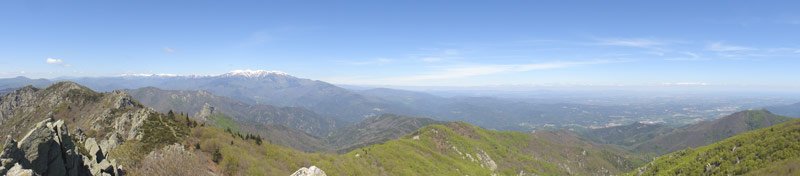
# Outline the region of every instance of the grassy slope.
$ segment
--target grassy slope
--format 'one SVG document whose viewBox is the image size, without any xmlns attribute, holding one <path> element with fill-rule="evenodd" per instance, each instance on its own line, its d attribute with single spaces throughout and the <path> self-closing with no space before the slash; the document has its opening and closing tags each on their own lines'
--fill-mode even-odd
<svg viewBox="0 0 800 176">
<path fill-rule="evenodd" d="M 240 131 L 239 126 L 239 124 L 230 117 L 224 114 L 220 113 L 216 113 L 214 114 L 213 114 L 208 117 L 209 119 L 213 125 L 222 129 L 229 129 L 235 132 L 239 132 Z"/>
<path fill-rule="evenodd" d="M 762 129 L 741 134 L 710 145 L 694 149 L 683 150 L 659 157 L 654 161 L 640 169 L 643 175 L 695 175 L 699 174 L 710 175 L 741 175 L 761 168 L 782 167 L 791 168 L 791 165 L 781 164 L 788 159 L 796 161 L 800 156 L 800 120 L 793 120 L 788 122 Z M 762 171 L 769 172 L 769 169 Z M 637 173 L 630 173 L 631 176 Z"/>
<path fill-rule="evenodd" d="M 634 151 L 645 153 L 654 153 L 659 155 L 692 147 L 697 147 L 711 144 L 713 143 L 744 132 L 764 128 L 790 120 L 791 118 L 776 115 L 764 110 L 748 110 L 735 113 L 725 117 L 715 120 L 696 124 L 683 128 L 677 129 L 668 134 L 657 136 L 650 140 L 646 141 L 635 147 Z"/>
<path fill-rule="evenodd" d="M 243 140 L 218 128 L 208 127 L 195 128 L 187 141 L 186 146 L 193 146 L 192 141 L 199 143 L 200 150 L 210 156 L 218 150 L 222 157 L 218 164 L 221 173 L 230 174 L 261 175 L 287 175 L 302 167 L 313 165 L 321 168 L 329 175 L 489 175 L 494 172 L 503 175 L 516 175 L 521 172 L 543 175 L 566 175 L 570 174 L 587 175 L 594 173 L 619 173 L 627 170 L 619 169 L 612 163 L 620 162 L 609 158 L 620 159 L 617 153 L 604 152 L 591 147 L 567 149 L 548 138 L 517 132 L 501 132 L 485 130 L 465 123 L 450 123 L 443 125 L 432 125 L 425 127 L 410 135 L 381 144 L 372 145 L 343 154 L 307 153 L 284 147 L 267 143 L 260 145 L 251 140 Z M 497 165 L 496 171 L 491 171 L 489 162 L 481 162 L 478 156 L 486 153 Z M 588 151 L 586 155 L 576 156 L 582 151 Z M 531 151 L 548 151 L 537 153 Z M 420 139 L 413 139 L 418 135 Z"/>
</svg>

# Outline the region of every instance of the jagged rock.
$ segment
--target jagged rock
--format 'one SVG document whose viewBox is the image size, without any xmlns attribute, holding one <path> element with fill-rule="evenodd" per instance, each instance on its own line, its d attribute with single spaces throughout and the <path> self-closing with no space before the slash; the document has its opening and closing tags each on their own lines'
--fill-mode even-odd
<svg viewBox="0 0 800 176">
<path fill-rule="evenodd" d="M 85 147 L 89 152 L 88 156 L 84 156 L 84 164 L 93 175 L 105 175 L 103 174 L 119 175 L 122 169 L 115 161 L 107 158 L 110 150 L 116 145 L 116 141 L 104 140 L 98 143 L 95 138 L 88 138 L 83 142 Z"/>
<path fill-rule="evenodd" d="M 94 165 L 90 162 L 85 163 L 84 157 L 77 152 L 77 147 L 69 135 L 67 127 L 62 120 L 54 121 L 51 117 L 45 120 L 36 124 L 34 128 L 18 143 L 9 137 L 0 156 L 0 175 L 8 174 L 9 175 L 27 174 L 38 175 L 65 175 L 69 176 L 88 175 L 101 175 L 106 174 L 119 175 L 119 171 L 117 165 L 112 161 L 103 159 Z M 101 170 L 96 172 L 89 172 L 89 168 L 101 168 Z M 95 151 L 102 153 L 98 150 Z"/>
<path fill-rule="evenodd" d="M 25 157 L 24 152 L 17 147 L 17 142 L 12 139 L 8 137 L 5 143 L 2 153 L 0 153 L 0 175 L 4 175 L 14 166 L 20 164 L 17 162 L 25 162 L 19 160 Z M 28 163 L 22 163 L 27 164 Z"/>
<path fill-rule="evenodd" d="M 11 169 L 4 175 L 13 176 L 32 176 L 34 175 L 32 170 L 28 169 L 23 169 L 21 165 L 17 163 L 15 163 L 13 167 L 9 168 Z"/>
<path fill-rule="evenodd" d="M 36 124 L 35 128 L 28 133 L 19 143 L 19 147 L 25 154 L 25 159 L 31 163 L 27 166 L 23 165 L 23 168 L 30 168 L 35 174 L 46 175 L 67 175 L 67 173 L 77 173 L 75 165 L 67 166 L 66 161 L 69 160 L 71 164 L 75 164 L 76 156 L 74 145 L 63 145 L 65 140 L 72 142 L 64 128 L 63 121 L 53 122 L 52 118 L 46 120 Z M 67 171 L 68 168 L 72 170 Z"/>
<path fill-rule="evenodd" d="M 15 167 L 18 165 L 22 169 L 29 169 L 35 175 L 78 175 L 80 168 L 80 157 L 76 151 L 75 145 L 69 135 L 63 121 L 56 121 L 49 118 L 44 121 L 37 123 L 33 129 L 17 144 L 14 140 L 8 139 L 2 154 L 0 154 L 0 160 L 3 160 L 1 174 L 6 171 L 11 172 L 11 164 Z M 27 171 L 17 169 L 16 173 L 27 173 Z"/>
<path fill-rule="evenodd" d="M 289 176 L 326 176 L 325 172 L 319 168 L 318 168 L 315 166 L 311 166 L 307 168 L 305 167 L 301 168 Z"/>
</svg>

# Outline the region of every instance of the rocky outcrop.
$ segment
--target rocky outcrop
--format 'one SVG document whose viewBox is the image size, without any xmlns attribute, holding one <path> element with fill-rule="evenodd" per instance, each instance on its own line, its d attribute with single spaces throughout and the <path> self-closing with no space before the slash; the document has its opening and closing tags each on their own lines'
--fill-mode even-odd
<svg viewBox="0 0 800 176">
<path fill-rule="evenodd" d="M 490 170 L 493 171 L 497 170 L 497 166 L 498 167 L 496 163 L 485 151 L 481 150 L 480 151 L 480 152 L 475 154 L 480 162 L 481 166 Z"/>
<path fill-rule="evenodd" d="M 0 175 L 15 175 L 19 174 L 46 175 L 67 175 L 71 176 L 86 175 L 120 175 L 121 171 L 113 162 L 101 157 L 93 156 L 84 156 L 78 152 L 78 148 L 69 133 L 66 126 L 62 120 L 56 121 L 50 118 L 36 124 L 34 128 L 18 142 L 9 137 L 6 142 L 0 157 Z M 93 158 L 90 162 L 86 162 L 88 157 Z M 102 168 L 96 170 L 93 168 Z"/>
<path fill-rule="evenodd" d="M 305 167 L 301 168 L 289 176 L 326 176 L 325 172 L 319 168 L 318 168 L 315 166 L 311 166 L 307 168 Z"/>
<path fill-rule="evenodd" d="M 205 103 L 200 111 L 195 115 L 195 119 L 201 122 L 206 122 L 211 115 L 215 113 L 215 107 L 214 107 L 207 103 Z"/>
<path fill-rule="evenodd" d="M 83 141 L 84 147 L 88 152 L 87 156 L 82 156 L 85 165 L 92 174 L 98 175 L 104 173 L 114 173 L 118 174 L 121 169 L 119 165 L 113 160 L 108 158 L 109 152 L 117 143 L 113 141 L 109 140 L 105 140 L 99 143 L 93 138 L 89 138 Z"/>
<path fill-rule="evenodd" d="M 23 152 L 17 146 L 17 142 L 11 139 L 7 139 L 3 149 L 1 154 L 0 152 L 0 175 L 4 175 L 13 168 L 11 167 L 20 166 L 17 168 L 21 169 L 20 163 L 27 164 L 25 160 L 21 160 L 26 157 Z"/>
</svg>

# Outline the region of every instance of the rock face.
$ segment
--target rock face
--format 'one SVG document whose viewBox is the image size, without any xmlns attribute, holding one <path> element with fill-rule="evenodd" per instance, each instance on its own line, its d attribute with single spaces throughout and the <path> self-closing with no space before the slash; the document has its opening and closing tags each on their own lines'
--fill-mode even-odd
<svg viewBox="0 0 800 176">
<path fill-rule="evenodd" d="M 37 175 L 67 175 L 71 176 L 86 175 L 120 175 L 120 171 L 113 161 L 110 161 L 100 157 L 91 156 L 96 159 L 86 162 L 87 156 L 81 155 L 78 151 L 78 147 L 69 134 L 66 126 L 62 120 L 55 121 L 49 118 L 36 124 L 34 128 L 18 143 L 9 137 L 6 142 L 0 157 L 0 175 L 24 175 L 28 174 Z M 94 163 L 97 159 L 100 162 Z M 89 169 L 100 168 L 96 170 Z"/>
<path fill-rule="evenodd" d="M 307 168 L 305 167 L 301 168 L 289 176 L 326 176 L 326 175 L 323 170 L 320 169 L 315 166 L 311 166 Z"/>
<path fill-rule="evenodd" d="M 204 104 L 200 111 L 195 115 L 195 119 L 201 122 L 206 122 L 211 115 L 215 113 L 215 107 L 214 107 L 207 103 L 204 103 Z"/>
</svg>

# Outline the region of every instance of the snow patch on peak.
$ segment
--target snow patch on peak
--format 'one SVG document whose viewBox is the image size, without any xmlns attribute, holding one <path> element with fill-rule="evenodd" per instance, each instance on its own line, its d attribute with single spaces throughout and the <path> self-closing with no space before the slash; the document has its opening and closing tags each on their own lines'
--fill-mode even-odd
<svg viewBox="0 0 800 176">
<path fill-rule="evenodd" d="M 228 77 L 237 76 L 252 78 L 257 77 L 263 77 L 271 75 L 275 75 L 288 76 L 288 74 L 284 72 L 279 71 L 259 70 L 252 70 L 247 69 L 243 70 L 234 70 L 220 76 Z"/>
</svg>

